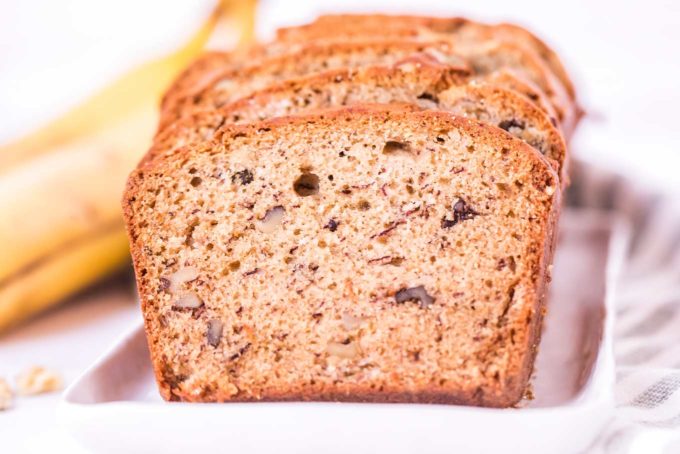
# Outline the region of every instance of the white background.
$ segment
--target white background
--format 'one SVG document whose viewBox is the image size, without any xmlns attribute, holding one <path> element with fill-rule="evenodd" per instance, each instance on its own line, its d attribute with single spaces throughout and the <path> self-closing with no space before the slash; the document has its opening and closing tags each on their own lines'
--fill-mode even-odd
<svg viewBox="0 0 680 454">
<path fill-rule="evenodd" d="M 573 141 L 572 150 L 578 157 L 631 176 L 646 184 L 668 191 L 680 191 L 680 49 L 680 2 L 670 0 L 535 2 L 524 0 L 429 1 L 363 0 L 294 2 L 268 0 L 261 5 L 258 29 L 264 37 L 276 26 L 304 21 L 323 11 L 344 11 L 353 10 L 467 15 L 484 20 L 507 20 L 527 25 L 557 49 L 575 79 L 581 99 L 589 114 Z M 181 2 L 130 0 L 111 2 L 84 0 L 47 0 L 15 1 L 1 0 L 0 5 L 0 143 L 13 139 L 59 114 L 134 65 L 173 49 L 189 35 L 211 8 L 212 1 L 198 0 Z M 111 302 L 85 305 L 72 302 L 0 340 L 0 376 L 10 377 L 23 367 L 41 362 L 61 370 L 69 381 L 100 353 L 138 314 L 127 298 L 119 297 Z M 73 448 L 54 431 L 53 411 L 57 396 L 24 400 L 11 412 L 0 416 L 0 452 L 62 452 Z"/>
</svg>

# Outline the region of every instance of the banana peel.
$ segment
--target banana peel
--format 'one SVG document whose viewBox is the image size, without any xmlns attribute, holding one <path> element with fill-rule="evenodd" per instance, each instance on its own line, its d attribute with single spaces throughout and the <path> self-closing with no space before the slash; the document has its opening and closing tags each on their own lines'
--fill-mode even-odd
<svg viewBox="0 0 680 454">
<path fill-rule="evenodd" d="M 149 146 L 157 121 L 157 104 L 161 93 L 185 65 L 198 55 L 216 27 L 228 20 L 234 20 L 234 15 L 251 22 L 255 1 L 222 0 L 203 25 L 181 49 L 170 55 L 137 68 L 72 111 L 33 134 L 0 150 L 0 244 L 4 245 L 0 260 L 0 332 L 45 309 L 118 269 L 128 262 L 128 243 L 123 226 L 120 200 L 127 176 Z M 238 29 L 242 40 L 252 37 L 253 24 L 240 22 Z"/>
</svg>

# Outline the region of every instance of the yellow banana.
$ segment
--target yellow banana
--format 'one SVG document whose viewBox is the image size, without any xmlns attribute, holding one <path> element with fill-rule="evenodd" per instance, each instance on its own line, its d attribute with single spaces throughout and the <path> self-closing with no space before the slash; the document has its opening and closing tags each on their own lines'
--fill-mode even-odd
<svg viewBox="0 0 680 454">
<path fill-rule="evenodd" d="M 0 236 L 3 252 L 0 256 L 0 283 L 63 246 L 121 218 L 120 200 L 126 177 L 148 145 L 157 115 L 153 106 L 149 106 L 121 119 L 98 134 L 84 138 L 15 168 L 0 178 Z"/>
<path fill-rule="evenodd" d="M 92 234 L 73 243 L 51 256 L 43 258 L 35 267 L 27 269 L 6 282 L 0 288 L 0 332 L 17 324 L 29 316 L 46 308 L 85 287 L 128 262 L 127 237 L 121 225 L 116 223 Z"/>
<path fill-rule="evenodd" d="M 0 331 L 57 302 L 127 263 L 128 249 L 122 222 L 120 201 L 126 178 L 148 145 L 157 117 L 156 108 L 150 105 L 128 115 L 97 134 L 73 142 L 15 168 L 0 178 L 0 244 L 4 245 L 0 260 Z"/>
<path fill-rule="evenodd" d="M 257 4 L 256 0 L 236 0 L 232 6 L 233 10 L 230 16 L 233 20 L 234 26 L 236 28 L 239 38 L 237 44 L 238 47 L 243 47 L 252 43 L 255 39 L 255 17 L 257 10 Z"/>
<path fill-rule="evenodd" d="M 130 73 L 67 115 L 34 134 L 0 151 L 0 244 L 4 245 L 0 258 L 0 331 L 57 302 L 119 268 L 128 261 L 128 249 L 122 222 L 120 201 L 126 177 L 148 147 L 157 122 L 157 104 L 160 93 L 190 59 L 201 50 L 211 31 L 230 14 L 243 14 L 242 3 L 223 0 L 208 20 L 187 45 L 169 57 L 146 65 Z M 252 33 L 252 23 L 239 26 L 241 33 Z"/>
<path fill-rule="evenodd" d="M 224 16 L 225 20 L 219 21 L 216 26 L 209 41 L 205 46 L 209 48 L 223 49 L 226 42 L 235 42 L 237 48 L 246 46 L 255 40 L 255 26 L 256 0 L 233 0 L 226 3 L 223 7 L 229 13 Z"/>
</svg>

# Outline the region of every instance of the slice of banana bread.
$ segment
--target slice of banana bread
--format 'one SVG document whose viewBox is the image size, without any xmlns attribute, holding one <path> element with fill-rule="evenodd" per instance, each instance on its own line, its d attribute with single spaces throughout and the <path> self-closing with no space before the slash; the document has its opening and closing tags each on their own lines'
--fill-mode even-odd
<svg viewBox="0 0 680 454">
<path fill-rule="evenodd" d="M 441 63 L 436 58 L 418 52 L 392 65 L 336 69 L 275 83 L 246 97 L 216 109 L 193 110 L 179 121 L 174 122 L 157 134 L 152 147 L 146 158 L 150 158 L 158 152 L 181 148 L 189 143 L 212 139 L 214 132 L 226 123 L 242 123 L 266 119 L 279 115 L 287 115 L 327 107 L 363 103 L 389 103 L 410 102 L 417 100 L 415 94 L 427 92 L 438 92 L 456 83 L 465 83 L 469 72 L 466 67 L 453 66 Z M 376 93 L 365 93 L 366 99 L 359 99 L 358 91 L 372 91 Z M 399 96 L 383 92 L 392 91 L 405 94 Z M 304 98 L 311 90 L 312 96 Z M 230 116 L 225 113 L 234 111 Z"/>
<path fill-rule="evenodd" d="M 162 111 L 159 130 L 163 129 L 177 119 L 192 113 L 197 110 L 211 109 L 220 107 L 275 82 L 308 74 L 346 67 L 360 67 L 377 64 L 391 64 L 418 53 L 438 54 L 441 60 L 462 68 L 467 66 L 466 61 L 454 55 L 449 43 L 432 41 L 427 42 L 402 40 L 379 40 L 377 41 L 347 42 L 319 45 L 313 44 L 307 45 L 297 51 L 261 60 L 249 65 L 241 66 L 229 66 L 216 77 L 212 77 L 212 82 L 206 87 L 197 92 L 187 91 L 190 95 L 185 96 L 180 93 L 168 95 L 166 104 Z M 183 80 L 184 85 L 193 85 L 192 80 Z M 196 77 L 204 77 L 199 70 Z"/>
<path fill-rule="evenodd" d="M 573 132 L 580 111 L 574 100 L 570 98 L 565 88 L 544 62 L 533 53 L 520 46 L 513 43 L 498 42 L 491 42 L 477 46 L 470 46 L 460 51 L 460 55 L 465 57 L 473 67 L 473 71 L 477 74 L 490 74 L 500 69 L 508 69 L 519 75 L 526 80 L 536 85 L 549 100 L 555 111 L 562 130 L 568 135 Z"/>
<path fill-rule="evenodd" d="M 527 29 L 514 24 L 503 23 L 497 24 L 487 24 L 460 17 L 437 17 L 375 14 L 371 15 L 353 14 L 321 15 L 312 23 L 277 30 L 277 42 L 281 43 L 281 47 L 293 43 L 324 39 L 330 36 L 342 35 L 352 37 L 373 31 L 383 37 L 397 36 L 402 37 L 432 36 L 431 33 L 446 34 L 471 45 L 477 45 L 485 41 L 492 40 L 517 43 L 532 49 L 542 58 L 565 87 L 570 95 L 575 99 L 575 89 L 562 62 L 554 51 L 543 41 Z"/>
<path fill-rule="evenodd" d="M 379 402 L 436 402 L 505 407 L 518 403 L 526 388 L 538 342 L 560 194 L 558 177 L 544 157 L 533 148 L 496 127 L 441 112 L 360 106 L 222 129 L 216 141 L 192 146 L 144 163 L 130 177 L 123 204 L 154 369 L 163 397 L 173 401 L 331 400 Z"/>
<path fill-rule="evenodd" d="M 424 55 L 417 55 L 390 66 L 377 66 L 358 69 L 340 69 L 281 82 L 216 110 L 203 111 L 175 123 L 161 132 L 156 139 L 148 159 L 159 152 L 166 152 L 186 145 L 212 138 L 214 132 L 225 123 L 246 123 L 336 106 L 345 106 L 366 103 L 413 103 L 425 108 L 444 110 L 460 115 L 484 121 L 504 129 L 528 143 L 555 162 L 562 181 L 566 181 L 566 146 L 563 138 L 548 116 L 528 99 L 514 91 L 484 83 L 482 79 L 471 79 L 464 69 L 448 66 Z"/>
</svg>

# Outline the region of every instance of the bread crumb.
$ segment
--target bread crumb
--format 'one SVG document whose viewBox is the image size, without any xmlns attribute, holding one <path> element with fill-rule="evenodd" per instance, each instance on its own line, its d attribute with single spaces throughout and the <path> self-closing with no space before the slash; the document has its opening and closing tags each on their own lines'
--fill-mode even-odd
<svg viewBox="0 0 680 454">
<path fill-rule="evenodd" d="M 12 407 L 13 401 L 13 394 L 12 390 L 6 380 L 0 378 L 0 411 L 8 410 Z"/>
<path fill-rule="evenodd" d="M 63 381 L 60 375 L 41 366 L 33 366 L 18 376 L 16 382 L 19 394 L 24 395 L 34 395 L 62 390 L 63 385 Z"/>
</svg>

